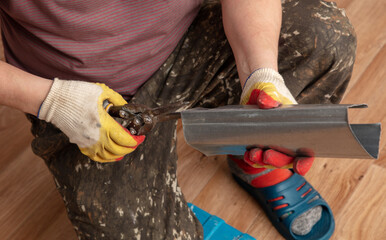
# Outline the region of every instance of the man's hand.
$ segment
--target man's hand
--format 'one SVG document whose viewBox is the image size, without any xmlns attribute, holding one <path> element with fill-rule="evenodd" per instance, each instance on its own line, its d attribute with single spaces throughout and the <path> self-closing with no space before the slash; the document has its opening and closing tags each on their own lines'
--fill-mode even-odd
<svg viewBox="0 0 386 240">
<path fill-rule="evenodd" d="M 275 108 L 283 104 L 297 104 L 297 103 L 286 86 L 282 77 L 277 71 L 267 68 L 263 68 L 255 71 L 251 74 L 247 80 L 241 96 L 241 104 L 248 105 L 256 105 L 263 109 Z M 313 155 L 311 151 L 307 151 L 307 154 L 303 153 L 296 157 L 287 155 L 281 152 L 271 149 L 266 149 L 254 148 L 245 152 L 244 161 L 251 166 L 258 168 L 258 167 L 271 168 L 294 168 L 295 172 L 301 175 L 306 174 L 311 167 L 314 160 Z"/>
<path fill-rule="evenodd" d="M 282 104 L 297 104 L 296 100 L 293 97 L 286 86 L 282 77 L 279 73 L 272 69 L 268 68 L 263 68 L 255 71 L 250 75 L 246 81 L 242 94 L 240 103 L 244 105 L 258 105 L 259 108 L 266 109 L 278 107 Z"/>
<path fill-rule="evenodd" d="M 77 81 L 66 81 L 55 79 L 53 84 L 46 98 L 42 104 L 38 115 L 39 119 L 45 120 L 52 123 L 65 133 L 69 138 L 70 142 L 77 144 L 83 154 L 98 162 L 111 162 L 121 160 L 123 156 L 135 150 L 138 145 L 144 141 L 145 136 L 134 136 L 130 134 L 128 130 L 124 128 L 119 124 L 107 113 L 103 107 L 103 101 L 107 100 L 114 105 L 123 105 L 127 103 L 120 95 L 103 84 L 99 84 Z"/>
<path fill-rule="evenodd" d="M 253 149 L 246 151 L 244 155 L 244 162 L 251 166 L 255 168 L 293 168 L 295 172 L 301 175 L 305 175 L 309 170 L 313 164 L 314 158 L 312 151 L 305 151 L 299 150 L 295 157 L 270 148 L 266 149 L 257 148 L 253 148 Z"/>
</svg>

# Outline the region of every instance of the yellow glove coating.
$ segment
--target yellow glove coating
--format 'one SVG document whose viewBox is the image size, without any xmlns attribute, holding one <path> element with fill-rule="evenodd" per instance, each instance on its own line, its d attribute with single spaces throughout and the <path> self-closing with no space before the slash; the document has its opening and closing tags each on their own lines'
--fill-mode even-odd
<svg viewBox="0 0 386 240">
<path fill-rule="evenodd" d="M 242 99 L 241 98 L 240 104 L 245 105 L 249 103 L 253 90 L 258 90 L 263 91 L 274 100 L 284 105 L 292 104 L 296 104 L 296 100 L 295 102 L 289 97 L 284 96 L 284 95 L 279 92 L 274 84 L 269 82 L 257 82 L 250 87 L 245 93 L 245 94 Z"/>
<path fill-rule="evenodd" d="M 123 105 L 127 103 L 120 94 L 112 90 L 104 84 L 97 83 L 102 89 L 102 94 L 98 98 L 97 104 L 100 123 L 100 137 L 99 141 L 90 147 L 80 148 L 81 152 L 97 162 L 111 162 L 116 161 L 125 155 L 130 153 L 135 150 L 138 145 L 143 142 L 144 136 L 133 136 L 110 116 L 103 107 L 103 102 L 107 100 L 114 105 Z"/>
<path fill-rule="evenodd" d="M 280 74 L 276 71 L 272 69 L 268 68 L 262 68 L 253 72 L 248 78 L 246 82 L 242 92 L 240 104 L 244 105 L 249 104 L 257 104 L 263 108 L 270 108 L 278 106 L 273 106 L 273 100 L 279 104 L 298 104 L 288 89 L 285 85 L 284 80 Z"/>
<path fill-rule="evenodd" d="M 38 117 L 52 123 L 68 136 L 71 143 L 76 143 L 82 153 L 94 160 L 100 162 L 111 162 L 119 160 L 125 155 L 134 151 L 139 144 L 143 142 L 145 136 L 132 136 L 128 130 L 124 128 L 118 123 L 107 113 L 103 107 L 104 100 L 107 100 L 114 105 L 123 105 L 127 103 L 121 95 L 104 85 L 79 81 L 65 80 L 61 80 L 56 78 L 46 98 L 42 104 Z"/>
</svg>

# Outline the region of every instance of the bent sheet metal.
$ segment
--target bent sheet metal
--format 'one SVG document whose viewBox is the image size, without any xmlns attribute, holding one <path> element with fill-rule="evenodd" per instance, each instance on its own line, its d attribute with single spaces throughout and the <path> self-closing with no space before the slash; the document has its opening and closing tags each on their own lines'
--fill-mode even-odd
<svg viewBox="0 0 386 240">
<path fill-rule="evenodd" d="M 253 146 L 268 147 L 280 150 L 287 149 L 289 154 L 293 153 L 301 149 L 308 149 L 313 151 L 316 157 L 341 158 L 378 158 L 381 123 L 371 124 L 348 124 L 348 108 L 366 108 L 365 104 L 357 105 L 331 104 L 323 105 L 308 104 L 306 105 L 289 105 L 274 109 L 263 110 L 253 106 L 227 106 L 213 109 L 197 108 L 191 109 L 181 112 L 184 135 L 187 143 L 201 152 L 208 156 L 226 154 L 243 155 L 246 149 Z"/>
</svg>

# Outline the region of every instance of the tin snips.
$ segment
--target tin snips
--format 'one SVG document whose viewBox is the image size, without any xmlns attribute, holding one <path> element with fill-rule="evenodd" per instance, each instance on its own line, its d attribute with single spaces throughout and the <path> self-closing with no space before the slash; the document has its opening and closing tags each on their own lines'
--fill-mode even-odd
<svg viewBox="0 0 386 240">
<path fill-rule="evenodd" d="M 122 106 L 114 106 L 108 102 L 104 102 L 104 107 L 109 114 L 119 123 L 124 127 L 128 129 L 132 135 L 144 135 L 150 132 L 153 128 L 158 122 L 162 122 L 170 120 L 175 120 L 181 118 L 181 114 L 180 111 L 187 109 L 188 103 L 186 102 L 170 104 L 166 106 L 151 108 L 141 104 L 134 104 L 130 103 Z"/>
</svg>

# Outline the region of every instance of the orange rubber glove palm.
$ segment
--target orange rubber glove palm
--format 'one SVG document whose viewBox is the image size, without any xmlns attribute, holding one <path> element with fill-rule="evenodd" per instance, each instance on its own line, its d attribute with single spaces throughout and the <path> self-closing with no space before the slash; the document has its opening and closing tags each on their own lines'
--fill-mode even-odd
<svg viewBox="0 0 386 240">
<path fill-rule="evenodd" d="M 297 104 L 296 100 L 293 97 L 286 86 L 282 77 L 277 71 L 267 68 L 263 68 L 255 71 L 251 74 L 247 80 L 243 90 L 240 103 L 246 105 L 256 105 L 262 109 L 268 109 L 278 107 L 283 104 Z M 310 150 L 306 151 L 300 149 L 297 156 L 291 156 L 273 149 L 269 149 L 254 148 L 247 151 L 244 156 L 244 161 L 248 164 L 256 168 L 260 167 L 269 168 L 293 168 L 295 172 L 301 175 L 306 174 L 311 167 L 314 159 L 312 152 Z"/>
</svg>

